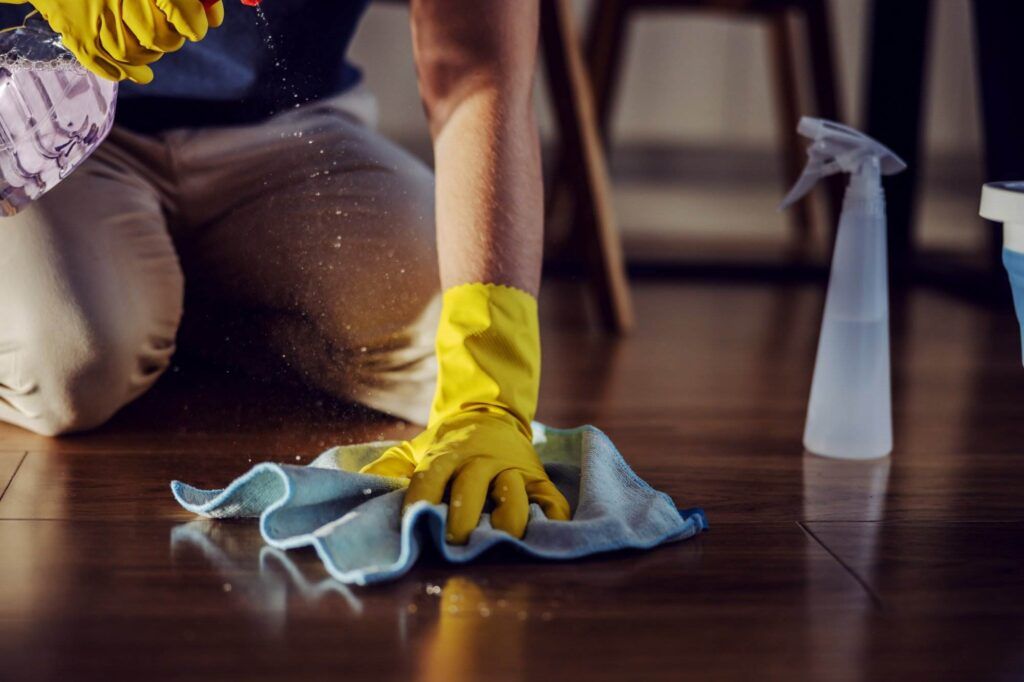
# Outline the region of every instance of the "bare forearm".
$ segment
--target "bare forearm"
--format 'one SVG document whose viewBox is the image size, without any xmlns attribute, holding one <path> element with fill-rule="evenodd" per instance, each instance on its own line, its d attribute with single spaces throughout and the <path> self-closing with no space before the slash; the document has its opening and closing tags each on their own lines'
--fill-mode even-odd
<svg viewBox="0 0 1024 682">
<path fill-rule="evenodd" d="M 543 237 L 543 204 L 539 140 L 532 102 L 532 83 L 535 64 L 538 20 L 536 3 L 528 0 L 418 0 L 413 3 L 413 33 L 421 90 L 434 142 L 437 203 L 437 236 L 443 289 L 474 281 L 506 284 L 536 294 L 539 288 Z"/>
</svg>

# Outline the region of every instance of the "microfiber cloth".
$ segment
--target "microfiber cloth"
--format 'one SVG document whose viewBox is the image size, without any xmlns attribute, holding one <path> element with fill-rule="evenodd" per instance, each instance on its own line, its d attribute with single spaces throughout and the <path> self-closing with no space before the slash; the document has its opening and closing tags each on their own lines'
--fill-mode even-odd
<svg viewBox="0 0 1024 682">
<path fill-rule="evenodd" d="M 201 490 L 175 480 L 170 486 L 175 497 L 185 509 L 209 518 L 259 517 L 262 536 L 270 546 L 281 549 L 313 546 L 330 574 L 342 583 L 368 584 L 397 579 L 413 567 L 424 542 L 432 542 L 446 560 L 459 563 L 469 562 L 496 545 L 510 545 L 538 559 L 566 560 L 619 549 L 648 549 L 664 543 L 690 538 L 708 527 L 701 509 L 678 510 L 669 495 L 657 491 L 636 475 L 606 435 L 592 426 L 558 431 L 535 423 L 534 444 L 550 478 L 569 501 L 574 513 L 570 522 L 548 521 L 538 505 L 532 504 L 526 536 L 521 540 L 492 528 L 486 510 L 466 545 L 456 546 L 444 542 L 447 505 L 418 502 L 402 514 L 405 481 L 357 472 L 395 443 L 383 442 L 331 448 L 307 466 L 261 463 L 222 490 Z"/>
</svg>

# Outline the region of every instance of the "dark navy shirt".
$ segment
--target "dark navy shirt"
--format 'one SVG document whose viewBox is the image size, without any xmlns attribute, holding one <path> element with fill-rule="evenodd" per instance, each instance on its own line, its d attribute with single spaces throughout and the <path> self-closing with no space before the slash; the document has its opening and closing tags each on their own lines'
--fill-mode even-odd
<svg viewBox="0 0 1024 682">
<path fill-rule="evenodd" d="M 117 115 L 117 123 L 142 132 L 155 132 L 171 128 L 252 123 L 303 102 L 339 94 L 359 82 L 360 72 L 345 60 L 348 47 L 369 0 L 264 0 L 262 7 L 265 22 L 256 11 L 233 0 L 227 0 L 225 25 L 212 31 L 200 43 L 188 43 L 179 52 L 168 54 L 153 66 L 155 81 L 145 86 L 122 82 Z M 0 5 L 0 28 L 19 24 L 28 6 L 12 7 Z"/>
</svg>

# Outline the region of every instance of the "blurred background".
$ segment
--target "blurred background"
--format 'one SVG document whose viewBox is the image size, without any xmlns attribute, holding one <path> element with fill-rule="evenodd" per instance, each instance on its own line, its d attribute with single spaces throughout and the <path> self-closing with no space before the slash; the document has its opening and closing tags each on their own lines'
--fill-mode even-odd
<svg viewBox="0 0 1024 682">
<path fill-rule="evenodd" d="M 760 18 L 742 13 L 658 8 L 633 13 L 626 27 L 617 87 L 610 103 L 609 159 L 615 207 L 627 259 L 632 269 L 648 267 L 682 269 L 728 263 L 734 267 L 783 266 L 792 261 L 793 219 L 776 208 L 788 185 L 775 70 L 769 25 Z M 922 76 L 921 149 L 913 214 L 913 251 L 942 275 L 964 268 L 973 276 L 992 269 L 990 232 L 976 212 L 984 174 L 972 4 L 970 0 L 897 1 L 894 5 L 930 5 L 924 20 L 928 46 Z M 364 69 L 368 84 L 380 99 L 382 131 L 427 158 L 430 144 L 418 100 L 410 46 L 407 8 L 403 5 L 377 2 L 373 5 L 356 38 L 351 58 Z M 827 3 L 840 120 L 866 130 L 873 4 L 868 0 L 832 0 Z M 791 53 L 799 76 L 800 113 L 814 114 L 806 36 L 798 13 L 790 18 Z M 800 262 L 826 263 L 832 228 L 822 191 L 813 204 L 813 237 Z M 557 137 L 542 68 L 537 92 L 547 151 L 552 156 Z M 598 1 L 576 0 L 577 29 L 583 37 Z M 740 6 L 745 2 L 728 0 L 712 4 Z M 899 150 L 900 140 L 880 139 Z M 983 290 L 982 296 L 998 295 L 998 288 Z M 876 111 L 885 112 L 886 102 L 875 102 Z M 907 104 L 893 100 L 894 110 Z"/>
</svg>

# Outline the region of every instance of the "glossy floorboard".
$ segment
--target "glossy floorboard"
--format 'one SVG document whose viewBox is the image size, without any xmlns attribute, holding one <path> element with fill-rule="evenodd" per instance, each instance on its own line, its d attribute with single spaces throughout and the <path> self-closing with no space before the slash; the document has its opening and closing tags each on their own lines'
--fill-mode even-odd
<svg viewBox="0 0 1024 682">
<path fill-rule="evenodd" d="M 568 564 L 533 564 L 503 552 L 456 570 L 430 556 L 403 581 L 373 588 L 345 588 L 327 579 L 315 555 L 266 549 L 254 524 L 197 521 L 175 505 L 166 486 L 172 477 L 216 487 L 262 459 L 307 461 L 326 445 L 405 435 L 414 428 L 298 392 L 278 393 L 186 363 L 103 430 L 56 441 L 0 426 L 0 680 L 114 678 L 453 680 L 473 679 L 740 680 L 1021 679 L 1024 668 L 1024 383 L 1012 312 L 985 310 L 925 292 L 916 292 L 894 308 L 895 454 L 877 463 L 836 462 L 803 454 L 800 439 L 821 301 L 817 288 L 642 282 L 635 289 L 640 326 L 633 338 L 614 342 L 589 333 L 571 287 L 549 286 L 544 304 L 546 367 L 541 418 L 557 426 L 593 422 L 606 430 L 640 474 L 684 506 L 703 505 L 714 527 L 696 540 L 645 553 L 625 553 Z"/>
</svg>

